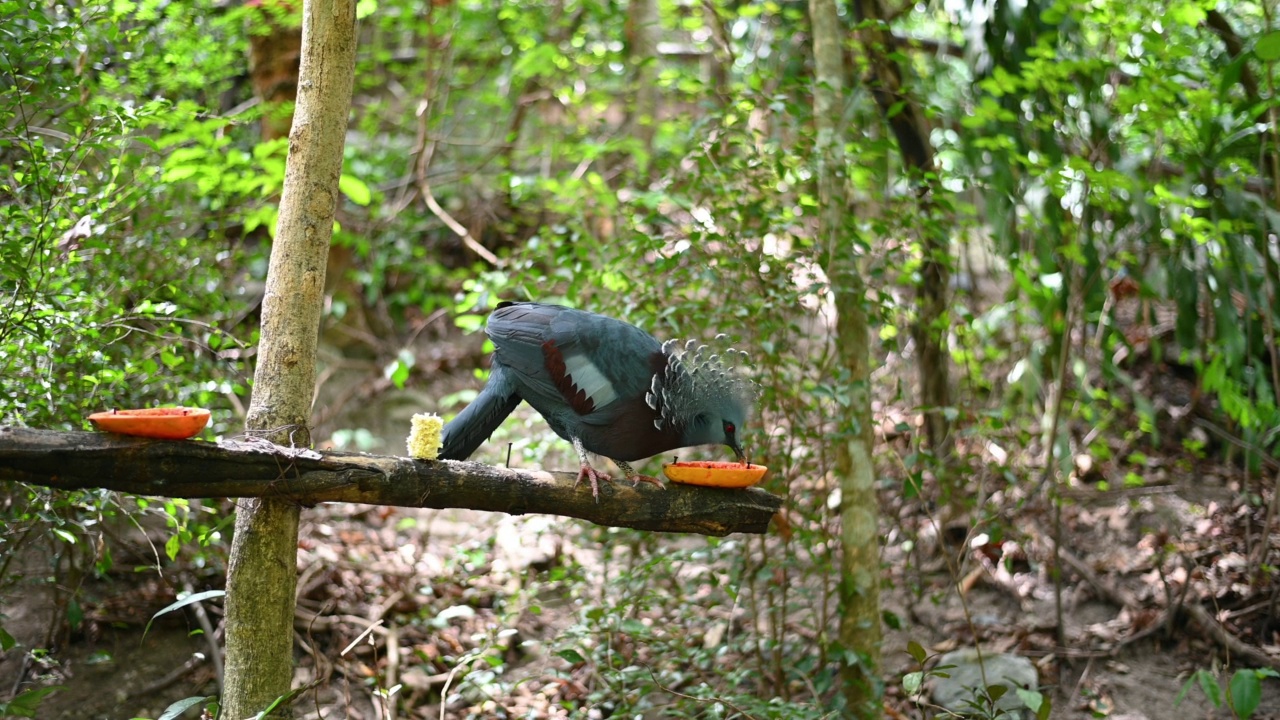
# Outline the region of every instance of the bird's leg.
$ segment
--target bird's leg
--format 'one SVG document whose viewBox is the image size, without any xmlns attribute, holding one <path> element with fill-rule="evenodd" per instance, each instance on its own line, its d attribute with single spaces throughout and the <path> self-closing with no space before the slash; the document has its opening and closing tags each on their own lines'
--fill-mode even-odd
<svg viewBox="0 0 1280 720">
<path fill-rule="evenodd" d="M 580 459 L 580 470 L 574 486 L 575 489 L 585 477 L 589 479 L 592 490 L 593 497 L 597 503 L 599 502 L 598 484 L 600 480 L 610 481 L 612 479 L 606 474 L 598 471 L 591 466 L 588 460 L 587 453 L 579 438 L 574 437 L 572 441 L 575 449 L 579 455 Z"/>
<path fill-rule="evenodd" d="M 626 478 L 632 481 L 633 487 L 637 486 L 641 482 L 653 484 L 662 489 L 666 489 L 661 481 L 653 477 L 637 473 L 628 463 L 618 460 L 613 461 L 623 470 Z"/>
</svg>

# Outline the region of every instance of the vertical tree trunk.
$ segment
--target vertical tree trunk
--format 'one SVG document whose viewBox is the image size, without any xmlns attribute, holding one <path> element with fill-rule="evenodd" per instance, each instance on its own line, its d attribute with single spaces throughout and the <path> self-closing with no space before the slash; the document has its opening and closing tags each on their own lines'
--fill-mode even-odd
<svg viewBox="0 0 1280 720">
<path fill-rule="evenodd" d="M 855 4 L 858 21 L 869 21 L 859 33 L 868 63 L 871 91 L 896 140 L 904 166 L 917 191 L 923 221 L 920 230 L 923 255 L 917 294 L 917 320 L 911 329 L 919 359 L 920 403 L 927 408 L 925 415 L 926 433 L 930 447 L 939 458 L 948 457 L 953 443 L 948 419 L 943 410 L 951 405 L 948 359 L 945 344 L 948 327 L 947 314 L 950 259 L 946 222 L 936 216 L 938 187 L 934 155 L 929 136 L 929 124 L 918 102 L 903 89 L 902 70 L 890 55 L 894 49 L 892 37 L 884 23 L 886 15 L 880 0 L 857 0 Z"/>
<path fill-rule="evenodd" d="M 629 7 L 627 21 L 628 54 L 635 71 L 633 82 L 634 101 L 630 109 L 629 132 L 641 142 L 646 153 L 651 156 L 656 131 L 659 95 L 657 47 L 660 27 L 657 0 L 632 0 Z M 649 158 L 645 158 L 645 170 L 649 165 Z"/>
<path fill-rule="evenodd" d="M 263 305 L 261 339 L 246 430 L 260 431 L 277 444 L 311 445 L 308 425 L 315 384 L 315 360 L 328 250 L 336 206 L 353 81 L 355 46 L 355 0 L 307 0 L 304 7 L 300 80 L 276 237 L 271 256 Z M 256 716 L 289 691 L 292 678 L 292 625 L 295 603 L 298 506 L 277 500 L 244 500 L 239 504 L 227 576 L 226 682 L 221 716 L 238 719 Z M 289 717 L 287 702 L 269 717 Z"/>
<path fill-rule="evenodd" d="M 302 39 L 301 27 L 297 22 L 297 10 L 281 4 L 280 8 L 258 5 L 256 17 L 266 26 L 266 32 L 250 32 L 249 55 L 250 75 L 255 94 L 265 106 L 261 121 L 261 136 L 264 141 L 286 136 L 292 124 L 292 113 L 285 108 L 296 99 Z"/>
<path fill-rule="evenodd" d="M 845 181 L 843 102 L 841 27 L 834 0 L 809 0 L 815 66 L 814 109 L 817 132 L 817 171 L 819 194 L 819 246 L 828 249 L 827 273 L 834 289 L 837 315 L 836 340 L 850 400 L 838 432 L 837 467 L 841 480 L 842 557 L 840 591 L 841 608 L 840 641 L 846 653 L 842 666 L 842 685 L 851 718 L 877 718 L 881 714 L 879 673 L 881 634 L 879 603 L 879 544 L 877 499 L 874 486 L 870 400 L 869 337 L 865 287 L 857 268 L 854 243 L 845 214 L 849 201 Z"/>
</svg>

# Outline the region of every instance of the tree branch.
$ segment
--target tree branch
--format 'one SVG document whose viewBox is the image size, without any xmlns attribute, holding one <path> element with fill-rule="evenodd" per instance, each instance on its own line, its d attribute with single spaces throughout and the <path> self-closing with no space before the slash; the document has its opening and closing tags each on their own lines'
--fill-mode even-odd
<svg viewBox="0 0 1280 720">
<path fill-rule="evenodd" d="M 1221 38 L 1228 53 L 1233 59 L 1239 57 L 1245 49 L 1245 44 L 1242 38 L 1235 32 L 1226 16 L 1216 9 L 1207 10 L 1205 23 L 1211 30 Z M 1240 83 L 1243 88 L 1250 103 L 1256 105 L 1260 100 L 1260 94 L 1257 81 L 1249 64 L 1247 62 L 1242 65 L 1240 76 Z"/>
<path fill-rule="evenodd" d="M 462 508 L 518 514 L 543 513 L 576 517 L 601 525 L 667 532 L 687 532 L 718 536 L 738 532 L 763 534 L 783 499 L 759 489 L 731 490 L 670 484 L 665 491 L 650 487 L 634 488 L 624 481 L 602 486 L 600 503 L 595 503 L 586 487 L 574 489 L 576 473 L 510 469 L 470 462 L 418 461 L 400 457 L 284 448 L 264 440 L 208 442 L 147 440 L 104 433 L 64 432 L 0 426 L 0 479 L 64 489 L 102 488 L 141 495 L 190 498 L 270 497 L 302 503 L 343 502 L 430 508 Z"/>
</svg>

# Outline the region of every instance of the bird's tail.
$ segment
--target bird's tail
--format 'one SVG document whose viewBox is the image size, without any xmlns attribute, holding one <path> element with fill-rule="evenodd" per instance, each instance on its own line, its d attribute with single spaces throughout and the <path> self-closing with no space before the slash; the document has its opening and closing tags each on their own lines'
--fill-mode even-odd
<svg viewBox="0 0 1280 720">
<path fill-rule="evenodd" d="M 463 460 L 469 457 L 493 432 L 522 400 L 509 375 L 510 371 L 495 361 L 488 382 L 475 399 L 444 427 L 439 459 Z"/>
</svg>

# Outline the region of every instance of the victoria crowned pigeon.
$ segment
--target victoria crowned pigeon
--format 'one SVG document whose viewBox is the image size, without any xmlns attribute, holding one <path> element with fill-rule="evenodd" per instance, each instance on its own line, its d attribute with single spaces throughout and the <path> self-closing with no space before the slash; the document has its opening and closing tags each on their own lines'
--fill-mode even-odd
<svg viewBox="0 0 1280 720">
<path fill-rule="evenodd" d="M 587 477 L 598 501 L 598 481 L 611 479 L 588 464 L 587 451 L 612 459 L 635 485 L 641 480 L 662 486 L 657 479 L 640 475 L 627 463 L 681 447 L 705 444 L 726 444 L 745 462 L 739 437 L 751 396 L 751 385 L 728 366 L 724 358 L 691 341 L 680 348 L 673 340 L 663 344 L 633 325 L 597 314 L 559 306 L 529 302 L 501 302 L 489 318 L 486 330 L 495 347 L 489 381 L 473 402 L 444 428 L 440 459 L 464 459 L 470 456 L 523 400 L 539 412 L 558 435 L 572 443 L 581 460 L 578 482 Z M 730 348 L 725 356 L 743 354 Z"/>
</svg>

